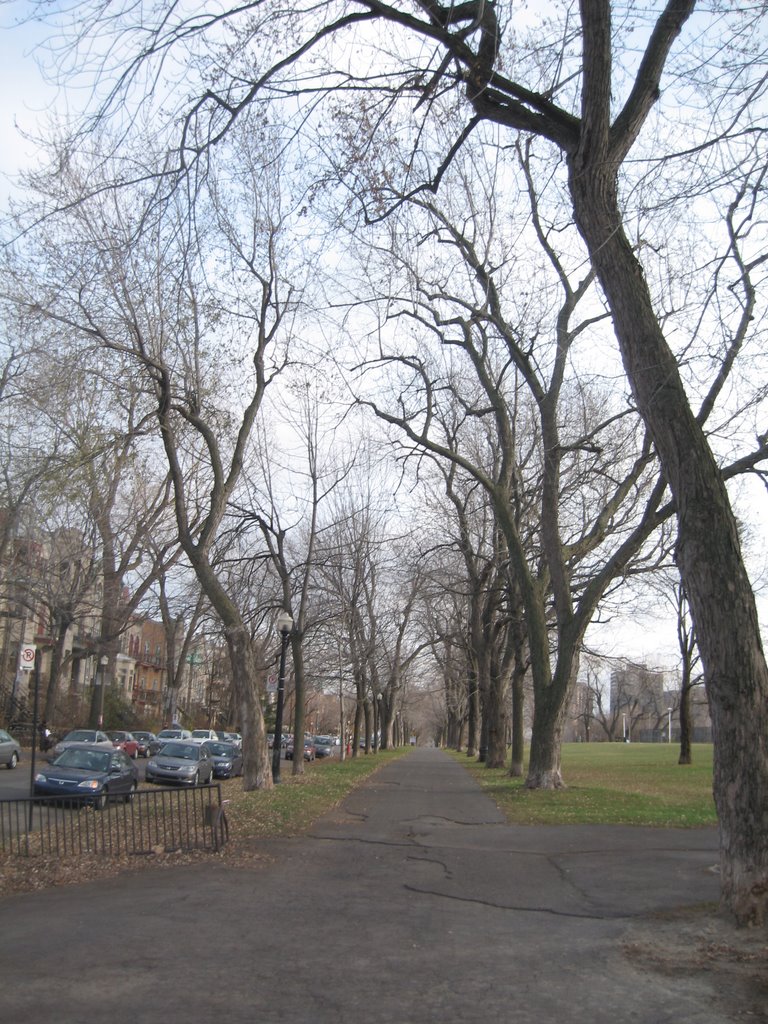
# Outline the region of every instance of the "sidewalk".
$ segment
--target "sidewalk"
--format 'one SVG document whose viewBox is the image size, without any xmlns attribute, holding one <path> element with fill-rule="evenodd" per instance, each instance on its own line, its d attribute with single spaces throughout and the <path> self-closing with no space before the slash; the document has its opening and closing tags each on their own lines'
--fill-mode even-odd
<svg viewBox="0 0 768 1024">
<path fill-rule="evenodd" d="M 258 844 L 268 859 L 249 869 L 208 864 L 153 871 L 0 901 L 0 962 L 5 1020 L 41 1024 L 135 1024 L 139 1022 L 250 1024 L 385 1024 L 484 1022 L 603 1024 L 631 1021 L 640 1024 L 718 1024 L 730 1020 L 760 1020 L 760 1007 L 747 1019 L 740 1015 L 752 994 L 724 990 L 716 973 L 674 969 L 651 972 L 660 932 L 679 934 L 685 947 L 691 927 L 707 930 L 709 919 L 691 910 L 677 921 L 668 914 L 718 899 L 716 832 L 712 830 L 660 830 L 611 827 L 518 827 L 505 825 L 498 810 L 463 768 L 438 749 L 419 749 L 387 765 L 302 838 Z"/>
</svg>

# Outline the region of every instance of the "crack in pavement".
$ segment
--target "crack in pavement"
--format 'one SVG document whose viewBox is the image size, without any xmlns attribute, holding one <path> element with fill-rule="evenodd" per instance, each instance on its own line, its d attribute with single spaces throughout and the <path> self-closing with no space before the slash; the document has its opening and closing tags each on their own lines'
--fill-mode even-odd
<svg viewBox="0 0 768 1024">
<path fill-rule="evenodd" d="M 559 917 L 601 921 L 617 921 L 634 919 L 646 916 L 642 913 L 625 913 L 607 914 L 557 910 L 550 907 L 535 907 L 501 903 L 476 897 L 463 896 L 404 884 L 403 888 L 407 891 L 417 894 L 437 897 L 452 901 L 474 904 L 500 910 L 536 914 L 541 914 Z"/>
<path fill-rule="evenodd" d="M 453 872 L 445 861 L 436 858 L 423 856 L 422 857 L 408 856 L 405 861 L 413 861 L 417 863 L 421 863 L 435 865 L 442 869 L 447 880 L 452 880 L 454 876 Z"/>
<path fill-rule="evenodd" d="M 420 823 L 426 825 L 439 825 L 445 823 L 465 827 L 507 827 L 507 823 L 494 820 L 490 821 L 478 820 L 467 821 L 445 816 L 433 815 L 423 815 L 413 818 L 403 820 L 403 824 Z"/>
<path fill-rule="evenodd" d="M 327 842 L 344 843 L 352 843 L 364 845 L 411 849 L 413 849 L 413 843 L 409 840 L 404 842 L 388 841 L 377 839 L 369 839 L 353 836 L 333 836 L 314 833 L 307 837 L 312 840 L 322 840 Z"/>
</svg>

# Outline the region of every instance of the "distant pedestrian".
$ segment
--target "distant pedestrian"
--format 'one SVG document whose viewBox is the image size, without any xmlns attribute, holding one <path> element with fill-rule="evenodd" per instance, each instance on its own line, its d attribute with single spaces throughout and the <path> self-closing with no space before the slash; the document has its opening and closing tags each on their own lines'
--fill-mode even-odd
<svg viewBox="0 0 768 1024">
<path fill-rule="evenodd" d="M 48 751 L 50 744 L 51 732 L 44 719 L 40 724 L 39 728 L 40 742 L 40 749 L 44 752 Z"/>
</svg>

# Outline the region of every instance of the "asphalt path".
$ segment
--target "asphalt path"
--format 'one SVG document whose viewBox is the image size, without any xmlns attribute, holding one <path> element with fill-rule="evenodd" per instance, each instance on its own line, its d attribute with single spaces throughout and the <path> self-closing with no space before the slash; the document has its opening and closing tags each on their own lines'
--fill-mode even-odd
<svg viewBox="0 0 768 1024">
<path fill-rule="evenodd" d="M 511 826 L 462 766 L 440 750 L 419 748 L 382 768 L 301 838 L 256 843 L 260 860 L 238 867 L 221 861 L 153 870 L 0 900 L 0 970 L 5 1020 L 63 1024 L 151 1022 L 338 1024 L 493 1021 L 529 1024 L 562 1020 L 571 1024 L 720 1024 L 729 1018 L 712 980 L 683 972 L 649 975 L 626 954 L 624 943 L 637 922 L 652 923 L 657 915 L 718 899 L 716 831 L 711 830 Z"/>
</svg>

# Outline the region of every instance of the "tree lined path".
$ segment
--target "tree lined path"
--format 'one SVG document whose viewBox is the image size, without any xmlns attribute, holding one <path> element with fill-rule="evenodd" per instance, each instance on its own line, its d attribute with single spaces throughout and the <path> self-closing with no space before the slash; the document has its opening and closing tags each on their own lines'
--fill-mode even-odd
<svg viewBox="0 0 768 1024">
<path fill-rule="evenodd" d="M 760 1007 L 745 981 L 732 974 L 724 986 L 716 956 L 710 955 L 704 970 L 695 969 L 703 935 L 711 950 L 724 945 L 727 923 L 702 915 L 701 905 L 718 899 L 717 831 L 568 826 L 541 828 L 510 826 L 461 765 L 440 750 L 420 748 L 385 766 L 301 838 L 257 843 L 261 860 L 243 868 L 220 863 L 175 867 L 0 901 L 2 975 L 15 982 L 4 990 L 8 1019 L 78 1022 L 98 1016 L 119 1024 L 152 1015 L 152 1019 L 245 1022 L 389 1022 L 494 1020 L 590 1022 L 723 1022 Z M 729 931 L 728 936 L 756 943 L 760 931 Z M 666 955 L 666 970 L 655 971 Z"/>
</svg>

